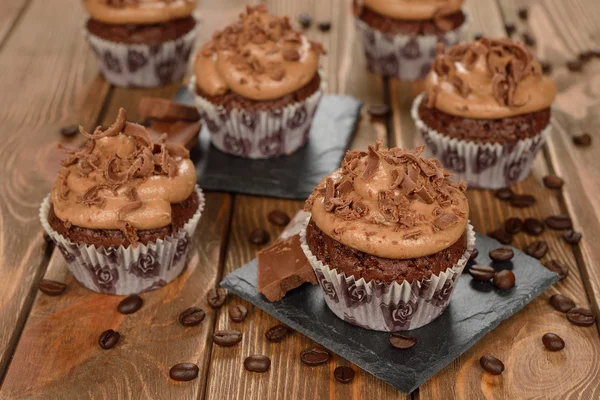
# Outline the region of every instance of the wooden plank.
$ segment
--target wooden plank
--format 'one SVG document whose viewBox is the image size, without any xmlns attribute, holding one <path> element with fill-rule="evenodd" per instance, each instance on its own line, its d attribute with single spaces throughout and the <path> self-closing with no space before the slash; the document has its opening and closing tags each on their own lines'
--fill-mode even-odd
<svg viewBox="0 0 600 400">
<path fill-rule="evenodd" d="M 10 34 L 11 31 L 31 0 L 5 0 L 0 5 L 0 49 L 3 43 Z"/>
</svg>

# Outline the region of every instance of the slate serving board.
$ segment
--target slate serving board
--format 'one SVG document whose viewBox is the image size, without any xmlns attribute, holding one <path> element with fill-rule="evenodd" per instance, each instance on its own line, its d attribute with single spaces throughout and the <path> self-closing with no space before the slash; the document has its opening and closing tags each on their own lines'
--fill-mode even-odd
<svg viewBox="0 0 600 400">
<path fill-rule="evenodd" d="M 418 339 L 417 345 L 410 350 L 398 350 L 391 347 L 388 340 L 390 334 L 366 330 L 349 324 L 336 317 L 326 306 L 319 285 L 305 285 L 291 292 L 279 302 L 270 303 L 256 290 L 257 263 L 256 259 L 230 274 L 221 282 L 222 286 L 270 314 L 289 326 L 363 369 L 407 394 L 413 391 L 473 345 L 501 322 L 517 312 L 559 279 L 558 275 L 543 267 L 539 261 L 514 248 L 515 256 L 511 262 L 500 264 L 492 263 L 488 256 L 488 251 L 502 246 L 499 242 L 482 234 L 476 233 L 476 246 L 480 253 L 475 262 L 494 266 L 497 270 L 511 269 L 516 277 L 516 286 L 508 291 L 497 290 L 490 282 L 476 282 L 468 275 L 468 266 L 459 279 L 449 306 L 441 316 L 431 323 L 409 333 Z"/>
<path fill-rule="evenodd" d="M 308 144 L 291 155 L 263 160 L 252 160 L 229 155 L 218 150 L 210 142 L 210 134 L 204 125 L 201 131 L 199 148 L 191 154 L 196 163 L 199 186 L 206 190 L 223 191 L 273 197 L 297 199 L 306 199 L 325 175 L 338 168 L 356 128 L 362 103 L 353 97 L 334 95 L 324 95 L 320 102 L 312 124 Z M 193 99 L 188 90 L 184 87 L 179 90 L 174 100 L 181 103 L 193 105 Z"/>
</svg>

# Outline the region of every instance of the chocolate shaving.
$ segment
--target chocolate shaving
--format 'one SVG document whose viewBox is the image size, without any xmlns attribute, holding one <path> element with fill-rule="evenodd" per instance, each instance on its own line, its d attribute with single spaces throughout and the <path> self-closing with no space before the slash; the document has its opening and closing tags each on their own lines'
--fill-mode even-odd
<svg viewBox="0 0 600 400">
<path fill-rule="evenodd" d="M 335 186 L 334 182 L 332 178 L 328 178 L 326 181 L 324 203 L 326 211 L 330 212 L 333 211 L 334 205 L 331 201 L 334 197 L 335 193 Z"/>
<path fill-rule="evenodd" d="M 434 201 L 433 197 L 432 197 L 424 186 L 421 186 L 421 187 L 415 190 L 415 194 L 421 198 L 426 204 L 432 204 Z"/>
<path fill-rule="evenodd" d="M 374 147 L 369 145 L 368 150 L 368 156 L 367 165 L 362 175 L 362 179 L 368 180 L 374 175 L 377 170 L 379 166 L 379 156 Z"/>
<path fill-rule="evenodd" d="M 350 178 L 342 180 L 336 187 L 336 190 L 339 196 L 343 196 L 350 193 L 354 190 L 353 182 L 352 182 L 351 178 Z"/>
<path fill-rule="evenodd" d="M 90 134 L 85 131 L 81 125 L 80 130 L 81 134 L 90 139 L 95 140 L 105 137 L 114 136 L 122 132 L 126 124 L 127 114 L 125 108 L 120 108 L 118 113 L 117 120 L 109 128 L 104 131 L 102 131 L 100 127 L 96 128 L 93 134 Z"/>
<path fill-rule="evenodd" d="M 61 200 L 67 200 L 69 191 L 70 191 L 68 186 L 67 179 L 70 174 L 70 170 L 64 167 L 62 167 L 58 174 L 61 179 L 61 181 L 59 191 L 59 196 Z"/>
<path fill-rule="evenodd" d="M 124 134 L 130 137 L 135 138 L 139 145 L 151 148 L 153 147 L 153 143 L 147 130 L 144 126 L 136 123 L 127 122 L 125 125 Z"/>
<path fill-rule="evenodd" d="M 136 229 L 131 225 L 128 223 L 124 221 L 117 221 L 117 225 L 124 235 L 134 248 L 138 246 L 139 237 L 138 237 Z"/>
<path fill-rule="evenodd" d="M 459 221 L 458 217 L 456 215 L 449 213 L 444 213 L 435 219 L 434 224 L 438 229 L 443 230 L 444 230 L 458 223 Z"/>
<path fill-rule="evenodd" d="M 422 234 L 422 230 L 420 229 L 415 229 L 407 232 L 403 235 L 403 239 L 407 240 L 414 239 L 418 238 Z"/>
<path fill-rule="evenodd" d="M 390 187 L 392 189 L 396 188 L 400 186 L 404 180 L 406 176 L 405 172 L 401 169 L 395 169 L 391 171 L 392 183 Z"/>
</svg>

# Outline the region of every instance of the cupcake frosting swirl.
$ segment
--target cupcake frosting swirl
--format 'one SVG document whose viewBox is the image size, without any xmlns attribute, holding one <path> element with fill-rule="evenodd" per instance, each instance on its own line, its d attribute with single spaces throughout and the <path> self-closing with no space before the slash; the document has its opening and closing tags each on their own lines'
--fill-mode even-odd
<svg viewBox="0 0 600 400">
<path fill-rule="evenodd" d="M 380 14 L 397 19 L 404 20 L 429 20 L 437 17 L 441 17 L 458 12 L 460 10 L 464 0 L 359 0 L 358 3 Z"/>
<path fill-rule="evenodd" d="M 137 243 L 136 230 L 160 228 L 171 225 L 171 205 L 187 199 L 194 191 L 196 176 L 194 165 L 189 158 L 189 152 L 182 146 L 163 143 L 153 143 L 145 127 L 127 122 L 125 109 L 120 109 L 117 121 L 105 131 L 98 127 L 91 135 L 80 127 L 81 133 L 90 139 L 81 149 L 67 150 L 70 156 L 61 162 L 62 166 L 52 188 L 50 198 L 56 215 L 64 224 L 93 229 L 120 229 L 133 245 Z"/>
<path fill-rule="evenodd" d="M 441 251 L 454 243 L 464 234 L 468 222 L 469 206 L 465 195 L 466 185 L 463 181 L 456 184 L 449 180 L 450 173 L 443 169 L 438 160 L 421 157 L 424 146 L 411 151 L 398 148 L 384 149 L 379 141 L 375 146 L 369 146 L 368 152 L 349 151 L 342 162 L 342 167 L 323 179 L 306 202 L 305 210 L 312 212 L 312 219 L 325 234 L 347 246 L 369 254 L 392 259 L 407 259 L 425 256 Z"/>
<path fill-rule="evenodd" d="M 308 84 L 317 73 L 320 54 L 324 53 L 322 46 L 318 43 L 310 41 L 300 32 L 293 29 L 288 17 L 280 17 L 269 14 L 265 5 L 262 3 L 255 6 L 247 6 L 246 12 L 241 14 L 239 21 L 214 34 L 212 39 L 202 47 L 196 58 L 195 65 L 195 72 L 198 89 L 211 96 L 226 94 L 230 90 L 246 98 L 256 100 L 267 100 L 276 99 L 293 92 Z"/>
<path fill-rule="evenodd" d="M 196 0 L 84 0 L 85 7 L 91 18 L 109 24 L 137 24 L 142 25 L 162 23 L 191 16 L 196 6 Z"/>
<path fill-rule="evenodd" d="M 552 80 L 542 74 L 541 67 L 526 47 L 521 42 L 514 42 L 508 39 L 494 39 L 484 38 L 472 43 L 456 45 L 445 51 L 440 46 L 431 71 L 426 80 L 426 88 L 428 95 L 428 106 L 456 116 L 479 119 L 499 119 L 534 112 L 550 107 L 556 95 L 556 89 Z"/>
</svg>

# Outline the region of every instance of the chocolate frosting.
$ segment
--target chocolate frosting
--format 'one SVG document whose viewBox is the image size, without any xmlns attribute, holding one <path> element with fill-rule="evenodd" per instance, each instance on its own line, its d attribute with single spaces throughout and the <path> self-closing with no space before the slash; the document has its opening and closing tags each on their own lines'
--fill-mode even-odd
<svg viewBox="0 0 600 400">
<path fill-rule="evenodd" d="M 443 168 L 438 160 L 421 157 L 424 146 L 411 150 L 396 148 L 387 149 L 381 147 L 381 141 L 369 147 L 368 152 L 349 151 L 342 162 L 342 167 L 323 179 L 306 202 L 305 210 L 312 212 L 312 218 L 318 227 L 329 236 L 347 246 L 366 253 L 390 259 L 406 259 L 426 256 L 445 249 L 457 241 L 464 233 L 468 222 L 469 206 L 465 195 L 466 184 L 462 181 L 457 184 L 447 179 L 452 175 Z"/>
<path fill-rule="evenodd" d="M 319 62 L 319 55 L 325 52 L 319 43 L 310 41 L 300 32 L 293 29 L 288 17 L 280 17 L 269 14 L 265 5 L 262 3 L 255 6 L 247 6 L 246 12 L 241 14 L 239 21 L 214 34 L 212 39 L 204 45 L 196 57 L 195 72 L 198 87 L 200 91 L 212 96 L 225 94 L 230 90 L 244 97 L 254 100 L 272 100 L 296 91 L 309 83 L 317 73 Z"/>
<path fill-rule="evenodd" d="M 116 122 L 104 131 L 99 126 L 91 135 L 80 126 L 80 132 L 89 139 L 81 149 L 66 150 L 70 156 L 61 162 L 62 167 L 52 188 L 50 198 L 56 215 L 64 224 L 93 229 L 121 229 L 134 246 L 137 242 L 136 229 L 143 230 L 161 228 L 171 224 L 171 204 L 179 203 L 191 196 L 196 183 L 196 171 L 187 151 L 183 146 L 164 143 L 164 135 L 160 143 L 153 143 L 145 127 L 137 124 L 126 122 L 126 111 L 121 107 Z"/>
<path fill-rule="evenodd" d="M 539 111 L 550 107 L 556 95 L 556 87 L 550 78 L 542 74 L 541 67 L 526 47 L 521 42 L 514 42 L 509 39 L 494 39 L 484 38 L 475 42 L 455 45 L 446 51 L 440 45 L 431 70 L 426 80 L 426 89 L 428 93 L 428 105 L 451 115 L 479 119 L 499 119 Z"/>
<path fill-rule="evenodd" d="M 427 20 L 439 18 L 458 12 L 460 10 L 464 0 L 359 0 L 358 4 L 366 7 L 382 15 L 402 20 Z"/>
<path fill-rule="evenodd" d="M 161 23 L 191 16 L 196 6 L 196 0 L 84 0 L 85 7 L 91 18 L 109 24 L 137 24 L 141 25 Z"/>
</svg>

